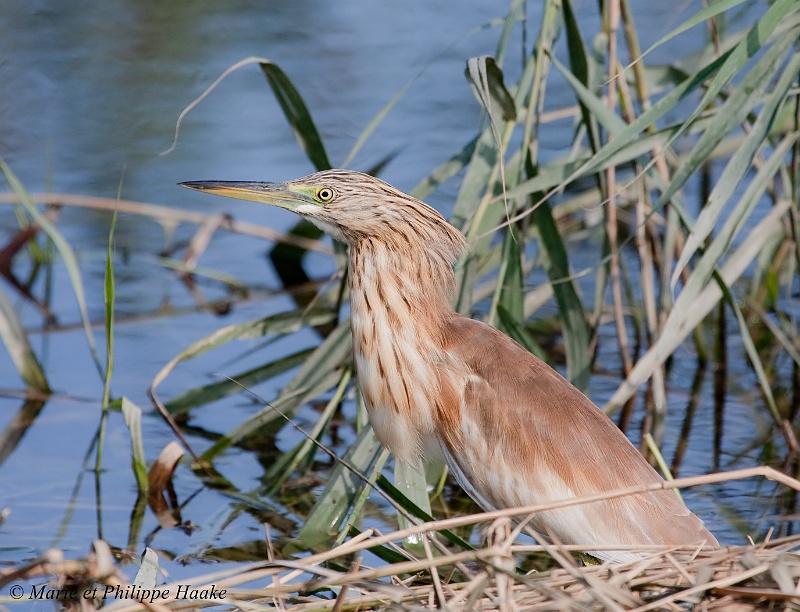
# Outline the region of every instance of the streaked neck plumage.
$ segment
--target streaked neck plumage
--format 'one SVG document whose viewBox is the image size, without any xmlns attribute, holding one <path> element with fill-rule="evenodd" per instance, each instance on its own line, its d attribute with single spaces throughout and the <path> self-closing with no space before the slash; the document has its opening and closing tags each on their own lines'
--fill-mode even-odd
<svg viewBox="0 0 800 612">
<path fill-rule="evenodd" d="M 398 458 L 413 461 L 430 447 L 429 438 L 435 428 L 435 399 L 438 395 L 437 365 L 442 359 L 442 332 L 446 319 L 454 315 L 451 304 L 455 282 L 452 265 L 465 247 L 464 237 L 427 205 L 420 203 L 424 208 L 414 207 L 420 231 L 409 232 L 407 227 L 383 234 L 380 240 L 367 236 L 350 241 L 351 323 L 357 372 L 371 422 L 379 438 Z"/>
</svg>

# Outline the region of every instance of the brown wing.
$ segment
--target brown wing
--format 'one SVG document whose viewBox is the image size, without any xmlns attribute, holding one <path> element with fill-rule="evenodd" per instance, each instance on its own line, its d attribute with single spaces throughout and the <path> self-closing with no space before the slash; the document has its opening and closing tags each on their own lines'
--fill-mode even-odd
<svg viewBox="0 0 800 612">
<path fill-rule="evenodd" d="M 662 481 L 660 477 L 608 417 L 585 396 L 551 368 L 508 337 L 484 323 L 457 316 L 449 322 L 444 349 L 452 361 L 439 372 L 443 389 L 460 379 L 460 389 L 450 389 L 451 401 L 438 406 L 444 431 L 442 448 L 458 480 L 477 502 L 488 509 L 533 504 Z M 544 513 L 535 524 L 544 533 L 550 532 L 565 543 L 646 544 L 717 544 L 714 538 L 670 490 L 665 490 Z"/>
</svg>

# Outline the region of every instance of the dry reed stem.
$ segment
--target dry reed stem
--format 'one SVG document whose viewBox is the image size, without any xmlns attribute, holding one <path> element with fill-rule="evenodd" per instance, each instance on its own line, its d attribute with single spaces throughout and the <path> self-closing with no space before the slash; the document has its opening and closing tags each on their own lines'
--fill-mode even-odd
<svg viewBox="0 0 800 612">
<path fill-rule="evenodd" d="M 145 216 L 152 218 L 162 225 L 168 233 L 182 222 L 202 226 L 215 215 L 204 213 L 177 209 L 169 207 L 136 201 L 61 193 L 30 193 L 31 201 L 47 205 L 62 206 L 70 206 Z M 291 245 L 325 254 L 332 254 L 331 248 L 319 241 L 282 233 L 260 225 L 234 221 L 228 218 L 222 225 L 227 230 L 244 235 L 248 235 Z M 0 203 L 19 203 L 19 198 L 13 193 L 0 193 Z"/>
<path fill-rule="evenodd" d="M 228 591 L 225 603 L 247 610 L 275 606 L 287 610 L 359 610 L 384 609 L 390 605 L 396 610 L 432 608 L 488 610 L 535 610 L 570 609 L 593 610 L 681 610 L 687 605 L 701 605 L 706 610 L 727 609 L 756 610 L 767 604 L 800 605 L 800 535 L 746 546 L 693 549 L 640 547 L 619 547 L 643 553 L 643 558 L 625 563 L 577 567 L 570 553 L 581 546 L 512 544 L 514 532 L 504 530 L 502 520 L 488 547 L 411 560 L 371 568 L 362 565 L 357 552 L 398 541 L 414 534 L 429 534 L 442 529 L 567 505 L 558 503 L 429 522 L 384 535 L 371 529 L 329 551 L 298 559 L 278 559 L 271 555 L 271 562 L 252 564 L 240 569 L 200 576 L 190 582 L 199 588 L 213 584 Z M 800 491 L 800 482 L 768 467 L 675 480 L 664 487 L 687 486 L 763 475 Z M 560 566 L 535 574 L 518 574 L 514 567 L 520 556 L 533 552 L 547 552 Z M 77 568 L 92 567 L 87 561 L 50 564 L 44 573 L 39 565 L 37 575 L 54 574 L 63 580 Z M 159 602 L 159 610 L 178 610 L 218 605 L 220 601 L 185 601 L 167 600 Z M 137 602 L 117 601 L 105 607 L 110 612 L 126 612 L 143 609 Z M 574 501 L 578 503 L 592 499 L 631 494 L 652 488 L 637 488 Z M 33 576 L 18 570 L 0 574 L 17 579 Z M 342 572 L 322 565 L 332 560 L 350 569 Z M 469 564 L 468 574 L 456 570 L 458 564 Z M 253 584 L 266 586 L 235 588 Z"/>
<path fill-rule="evenodd" d="M 706 610 L 736 604 L 743 610 L 756 610 L 766 601 L 790 601 L 795 595 L 760 581 L 757 588 L 741 584 L 756 576 L 765 577 L 785 560 L 787 551 L 798 550 L 800 535 L 761 545 L 709 550 L 694 558 L 679 559 L 666 554 L 626 564 L 577 567 L 565 559 L 565 565 L 532 577 L 519 575 L 520 581 L 505 593 L 509 609 L 543 609 L 628 610 L 679 609 L 682 603 L 699 603 L 701 593 Z M 340 572 L 307 566 L 308 571 L 329 578 L 305 580 L 292 585 L 294 596 L 281 588 L 287 610 L 330 610 L 338 604 L 343 609 L 382 609 L 391 603 L 395 609 L 418 609 L 435 604 L 431 584 L 413 584 L 421 578 L 413 575 L 402 588 L 363 578 L 363 572 Z M 449 609 L 495 610 L 502 599 L 489 578 L 489 572 L 483 571 L 468 582 L 446 584 L 450 600 L 441 603 Z M 275 596 L 274 588 L 229 590 L 229 600 L 248 601 L 253 605 Z M 343 590 L 336 599 L 309 600 L 307 593 L 335 584 L 347 585 L 353 594 L 345 599 Z M 474 551 L 474 560 L 490 562 L 502 547 Z M 208 605 L 216 602 L 168 602 L 167 607 L 173 610 Z M 793 584 L 800 576 L 800 558 L 791 552 L 792 559 L 796 559 L 791 576 Z M 436 566 L 464 557 L 462 552 L 445 559 L 435 558 Z M 236 578 L 246 583 L 258 580 L 251 572 L 245 572 Z M 757 565 L 747 568 L 736 562 L 750 556 Z M 132 605 L 113 606 L 115 612 L 140 608 Z M 283 563 L 287 566 L 302 566 L 304 561 Z M 718 596 L 713 590 L 717 588 L 724 589 Z M 389 567 L 400 570 L 397 564 Z"/>
</svg>

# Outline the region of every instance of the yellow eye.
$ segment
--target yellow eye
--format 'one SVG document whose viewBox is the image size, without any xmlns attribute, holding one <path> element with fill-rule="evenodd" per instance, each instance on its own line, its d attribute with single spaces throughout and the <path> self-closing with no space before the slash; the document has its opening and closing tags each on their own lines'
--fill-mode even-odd
<svg viewBox="0 0 800 612">
<path fill-rule="evenodd" d="M 330 188 L 324 187 L 319 189 L 317 193 L 317 199 L 323 202 L 328 202 L 332 200 L 336 195 L 334 190 Z"/>
</svg>

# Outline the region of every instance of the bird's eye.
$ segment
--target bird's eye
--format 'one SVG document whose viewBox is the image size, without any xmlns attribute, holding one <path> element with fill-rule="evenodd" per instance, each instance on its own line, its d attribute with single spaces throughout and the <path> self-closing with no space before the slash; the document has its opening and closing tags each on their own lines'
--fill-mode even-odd
<svg viewBox="0 0 800 612">
<path fill-rule="evenodd" d="M 325 187 L 322 188 L 317 191 L 317 197 L 320 201 L 325 202 L 329 202 L 335 197 L 335 193 L 333 189 Z"/>
</svg>

